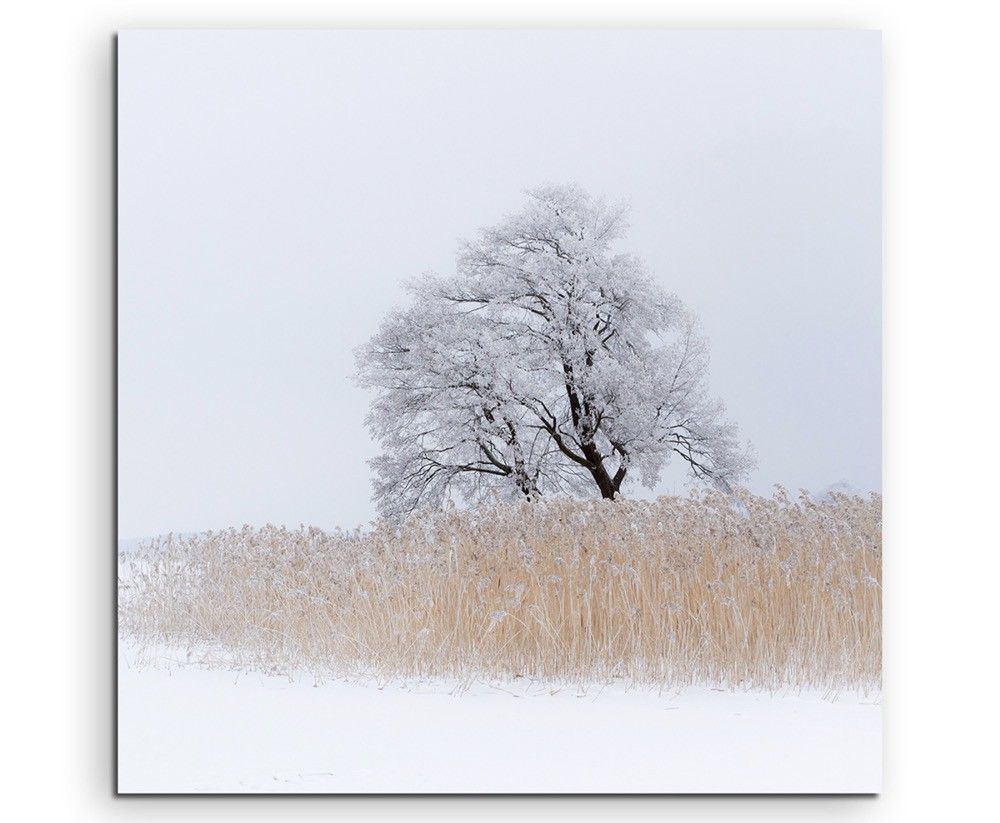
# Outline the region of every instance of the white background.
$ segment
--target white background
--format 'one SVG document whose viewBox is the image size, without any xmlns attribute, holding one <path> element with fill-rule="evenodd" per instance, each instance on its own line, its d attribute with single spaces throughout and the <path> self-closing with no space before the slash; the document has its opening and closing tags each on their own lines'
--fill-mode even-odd
<svg viewBox="0 0 1000 823">
<path fill-rule="evenodd" d="M 766 2 L 705 2 L 675 7 L 659 3 L 510 2 L 472 12 L 459 3 L 337 3 L 175 2 L 22 3 L 3 7 L 0 62 L 4 119 L 0 150 L 3 398 L 3 506 L 6 585 L 2 603 L 5 638 L 5 807 L 16 819 L 240 819 L 310 817 L 589 819 L 593 818 L 918 820 L 981 818 L 993 804 L 996 755 L 995 649 L 997 557 L 994 492 L 998 451 L 995 438 L 998 172 L 996 13 L 988 3 Z M 128 26 L 219 26 L 232 25 L 522 25 L 829 26 L 883 28 L 886 75 L 885 415 L 886 583 L 886 780 L 880 799 L 429 800 L 114 800 L 111 795 L 112 440 L 111 307 L 111 31 Z"/>
</svg>

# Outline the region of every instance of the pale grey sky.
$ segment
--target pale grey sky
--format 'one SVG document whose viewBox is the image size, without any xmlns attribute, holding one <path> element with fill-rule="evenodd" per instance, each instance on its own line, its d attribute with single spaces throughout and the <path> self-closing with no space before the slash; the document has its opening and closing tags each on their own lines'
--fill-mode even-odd
<svg viewBox="0 0 1000 823">
<path fill-rule="evenodd" d="M 632 229 L 623 247 L 643 258 L 657 277 L 699 315 L 712 344 L 712 385 L 759 454 L 751 489 L 767 494 L 774 483 L 819 490 L 842 480 L 862 490 L 881 488 L 881 58 L 878 32 L 455 31 L 141 32 L 119 36 L 119 523 L 121 537 L 269 522 L 350 527 L 373 518 L 366 460 L 375 450 L 362 424 L 368 397 L 352 384 L 353 350 L 373 332 L 381 315 L 403 299 L 400 283 L 426 270 L 451 271 L 458 241 L 520 206 L 524 189 L 548 182 L 577 182 L 593 194 L 632 202 Z M 670 473 L 657 491 L 683 492 L 683 475 Z"/>
</svg>

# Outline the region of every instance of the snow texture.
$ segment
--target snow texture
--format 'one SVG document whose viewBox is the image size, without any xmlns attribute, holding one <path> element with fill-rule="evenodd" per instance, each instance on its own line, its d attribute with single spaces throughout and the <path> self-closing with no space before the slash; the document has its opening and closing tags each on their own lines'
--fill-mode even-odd
<svg viewBox="0 0 1000 823">
<path fill-rule="evenodd" d="M 678 693 L 628 690 L 620 685 L 558 688 L 521 680 L 506 684 L 356 683 L 242 673 L 184 665 L 160 655 L 153 665 L 138 665 L 135 651 L 124 644 L 119 661 L 119 790 L 124 793 L 780 793 L 877 793 L 881 785 L 881 703 L 879 695 L 798 693 L 725 692 L 691 687 Z"/>
</svg>

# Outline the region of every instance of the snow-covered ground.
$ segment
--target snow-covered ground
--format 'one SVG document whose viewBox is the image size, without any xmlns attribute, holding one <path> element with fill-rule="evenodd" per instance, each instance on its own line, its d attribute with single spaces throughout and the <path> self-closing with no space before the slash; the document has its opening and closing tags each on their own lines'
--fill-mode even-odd
<svg viewBox="0 0 1000 823">
<path fill-rule="evenodd" d="M 621 685 L 553 688 L 521 681 L 505 685 L 401 683 L 379 685 L 250 674 L 171 663 L 167 656 L 137 664 L 135 651 L 123 644 L 119 657 L 119 791 L 124 792 L 392 792 L 415 793 L 458 792 L 681 792 L 688 793 L 879 792 L 881 784 L 881 708 L 879 695 L 736 692 L 691 687 L 678 693 L 626 689 Z"/>
</svg>

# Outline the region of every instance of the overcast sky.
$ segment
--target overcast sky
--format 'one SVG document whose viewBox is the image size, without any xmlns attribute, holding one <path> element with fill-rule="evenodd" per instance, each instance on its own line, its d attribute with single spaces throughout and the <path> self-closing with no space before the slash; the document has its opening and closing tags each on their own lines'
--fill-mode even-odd
<svg viewBox="0 0 1000 823">
<path fill-rule="evenodd" d="M 355 527 L 373 518 L 367 463 L 375 449 L 362 424 L 369 397 L 352 383 L 353 350 L 373 333 L 382 314 L 403 299 L 400 283 L 427 270 L 452 272 L 458 241 L 522 205 L 524 189 L 548 182 L 576 182 L 595 195 L 631 201 L 633 226 L 622 247 L 644 259 L 658 279 L 700 317 L 712 345 L 711 384 L 759 455 L 750 488 L 768 494 L 773 483 L 818 490 L 842 481 L 862 490 L 880 489 L 881 37 L 871 32 L 494 31 L 490 32 L 246 32 L 126 32 L 119 37 L 119 525 L 122 538 L 254 523 Z M 684 492 L 683 474 L 666 475 L 656 493 Z"/>
</svg>

